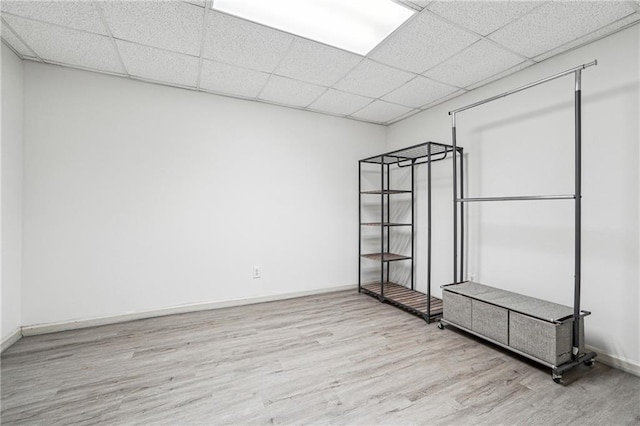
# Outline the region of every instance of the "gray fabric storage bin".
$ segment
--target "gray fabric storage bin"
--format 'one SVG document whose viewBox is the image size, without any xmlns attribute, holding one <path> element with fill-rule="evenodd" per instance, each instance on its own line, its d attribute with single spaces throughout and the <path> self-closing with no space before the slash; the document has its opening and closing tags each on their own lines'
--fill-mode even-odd
<svg viewBox="0 0 640 426">
<path fill-rule="evenodd" d="M 560 365 L 571 360 L 572 340 L 572 321 L 561 324 L 556 324 L 540 320 L 514 312 L 509 312 L 509 346 L 554 365 Z M 583 318 L 580 321 L 580 329 L 582 335 L 583 333 Z M 584 348 L 579 348 L 582 353 Z M 580 341 L 585 340 L 581 337 Z"/>
<path fill-rule="evenodd" d="M 503 344 L 507 345 L 509 338 L 509 310 L 476 300 L 472 300 L 471 305 L 471 330 Z"/>
<path fill-rule="evenodd" d="M 457 294 L 445 291 L 443 293 L 443 318 L 446 320 L 463 327 L 471 329 L 472 324 L 471 315 L 472 310 L 471 307 L 471 299 Z"/>
</svg>

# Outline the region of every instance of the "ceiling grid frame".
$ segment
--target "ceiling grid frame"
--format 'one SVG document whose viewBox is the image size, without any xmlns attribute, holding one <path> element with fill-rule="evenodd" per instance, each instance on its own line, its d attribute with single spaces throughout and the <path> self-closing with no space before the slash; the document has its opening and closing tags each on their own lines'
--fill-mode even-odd
<svg viewBox="0 0 640 426">
<path fill-rule="evenodd" d="M 261 97 L 266 87 L 269 83 L 270 80 L 274 74 L 275 69 L 277 69 L 280 64 L 291 48 L 291 46 L 294 40 L 292 39 L 287 46 L 282 56 L 274 68 L 269 74 L 269 76 L 267 80 L 262 88 L 256 97 L 256 99 L 262 99 Z"/>
<path fill-rule="evenodd" d="M 203 8 L 189 2 L 170 0 L 140 1 L 114 0 L 91 0 L 100 3 L 106 23 L 115 39 L 185 55 L 195 57 L 199 56 L 201 43 L 202 17 Z M 161 6 L 170 7 L 172 9 L 166 9 Z"/>
<path fill-rule="evenodd" d="M 360 61 L 355 64 L 348 72 L 334 83 L 331 87 L 327 87 L 325 91 L 321 94 L 311 103 L 306 107 L 308 108 L 312 105 L 320 100 L 323 96 L 329 92 L 329 90 L 335 90 L 350 94 L 356 96 L 363 96 L 354 93 L 342 91 L 338 89 L 335 88 L 335 85 L 343 79 L 348 75 L 366 59 L 366 57 L 362 57 Z M 344 117 L 348 117 L 350 116 L 346 116 Z M 373 102 L 373 98 L 372 101 L 370 102 Z"/>
<path fill-rule="evenodd" d="M 96 1 L 91 3 L 96 12 L 100 18 L 102 22 L 106 32 L 110 39 L 113 47 L 114 48 L 122 69 L 127 77 L 131 77 L 125 64 L 122 58 L 122 56 L 117 44 L 109 27 L 100 6 Z"/>
<path fill-rule="evenodd" d="M 34 58 L 38 59 L 38 62 L 44 62 L 44 61 L 33 48 L 30 47 L 26 42 L 18 33 L 14 31 L 10 24 L 7 23 L 4 17 L 0 16 L 0 21 L 1 25 L 6 26 L 11 33 L 32 53 Z M 7 42 L 3 38 L 3 42 L 12 49 L 22 60 L 28 59 L 26 57 L 17 51 L 17 49 L 12 46 Z"/>
<path fill-rule="evenodd" d="M 50 1 L 35 0 L 27 1 L 3 0 L 0 4 L 0 11 L 4 14 L 22 18 L 46 24 L 54 25 L 68 29 L 82 31 L 88 33 L 105 36 L 104 26 L 91 3 L 95 2 L 84 1 L 76 3 L 84 7 L 84 13 L 89 12 L 93 13 L 94 24 L 99 24 L 97 30 L 95 25 L 89 26 L 84 22 L 80 25 L 76 24 L 79 16 L 75 16 L 75 19 L 62 19 L 58 16 L 45 13 L 36 13 L 36 16 L 30 16 L 26 14 L 20 14 L 20 8 L 31 8 L 35 5 L 41 4 L 50 6 L 54 4 L 66 6 L 73 5 L 77 1 L 69 1 L 58 3 Z M 74 26 L 70 20 L 76 21 Z M 63 9 L 57 12 L 64 13 Z M 90 31 L 89 28 L 96 30 L 97 31 Z M 83 11 L 76 11 L 81 14 Z M 44 19 L 50 17 L 49 20 Z"/>
<path fill-rule="evenodd" d="M 530 58 L 517 52 L 512 50 L 489 38 L 489 35 L 485 36 L 466 28 L 439 15 L 426 8 L 423 12 L 431 15 L 440 20 L 461 30 L 469 33 L 500 48 L 509 52 L 510 53 L 520 57 L 524 60 L 534 64 L 537 63 Z M 423 74 L 429 71 L 452 58 L 461 52 L 460 51 L 421 73 Z M 510 24 L 515 21 L 510 21 L 491 33 L 492 34 L 505 26 Z M 541 6 L 538 6 L 531 11 L 536 9 Z M 545 3 L 541 1 L 541 5 Z M 476 42 L 472 43 L 473 44 L 478 43 Z"/>
<path fill-rule="evenodd" d="M 335 90 L 357 96 L 365 96 L 360 94 L 345 91 L 335 87 L 367 59 L 377 62 L 371 58 L 372 53 L 398 32 L 407 26 L 412 20 L 416 19 L 419 11 L 415 11 L 417 12 L 406 20 L 397 28 L 389 34 L 376 46 L 364 56 L 358 55 L 361 56 L 361 60 L 355 64 L 348 72 L 330 86 L 326 88 L 326 90 L 304 109 L 308 108 L 316 102 L 330 90 Z M 380 98 L 372 98 L 372 100 L 361 108 L 343 117 L 352 118 L 352 115 L 367 107 Z M 407 70 L 403 70 L 399 68 L 395 68 L 400 71 L 407 72 Z M 338 49 L 345 50 L 338 47 L 334 47 Z M 303 39 L 307 38 L 297 36 Z"/>
<path fill-rule="evenodd" d="M 25 57 L 15 48 L 8 42 L 3 38 L 0 39 L 3 45 L 4 45 L 10 50 L 21 60 L 25 60 Z"/>
<path fill-rule="evenodd" d="M 435 14 L 430 14 L 426 9 L 421 12 L 415 14 L 414 19 L 408 23 L 403 32 L 398 32 L 375 48 L 370 54 L 371 58 L 383 64 L 396 67 L 417 74 L 421 74 L 431 67 L 436 65 L 454 55 L 467 46 L 475 42 L 480 37 L 471 31 L 462 30 L 456 26 L 448 23 Z M 458 33 L 444 39 L 448 40 L 458 35 L 468 36 L 466 40 L 462 40 L 455 46 L 448 46 L 447 52 L 436 60 L 426 64 L 408 63 L 406 61 L 415 61 L 415 58 L 419 58 L 423 61 L 429 60 L 429 56 L 418 50 L 430 48 L 426 43 L 420 42 L 416 43 L 417 40 L 422 40 L 426 35 L 435 36 L 441 36 L 441 30 L 430 34 L 424 31 L 432 31 L 433 25 L 441 25 L 440 29 Z M 399 51 L 406 54 L 402 56 L 404 64 L 396 63 L 400 57 L 393 57 Z M 414 52 L 404 52 L 405 45 L 409 46 Z M 390 60 L 389 55 L 392 55 L 393 64 Z M 401 40 L 406 37 L 410 40 Z M 416 37 L 412 41 L 412 36 Z"/>
<path fill-rule="evenodd" d="M 519 55 L 517 56 L 492 44 L 480 39 L 431 69 L 422 73 L 423 76 L 428 77 L 435 81 L 441 81 L 449 85 L 460 88 L 468 87 L 477 82 L 493 76 L 520 63 L 533 61 L 523 60 Z M 459 76 L 455 75 L 456 66 L 455 65 L 457 61 L 467 62 L 475 62 L 477 65 L 475 75 L 468 81 L 464 81 L 465 76 Z M 494 65 L 498 65 L 498 70 L 490 69 Z M 484 68 L 488 68 L 485 72 L 481 72 Z M 499 63 L 500 57 L 504 63 Z M 475 61 L 468 58 L 474 58 L 475 55 Z"/>
<path fill-rule="evenodd" d="M 107 35 L 83 30 L 79 30 L 53 23 L 48 23 L 38 19 L 32 19 L 4 12 L 2 22 L 6 22 L 16 35 L 19 35 L 24 45 L 37 54 L 38 58 L 44 63 L 52 64 L 93 71 L 104 72 L 111 75 L 115 74 L 123 75 L 116 53 Z M 55 37 L 41 37 L 41 33 L 46 29 L 57 32 L 59 36 L 72 42 L 73 46 L 79 49 L 62 49 Z M 30 27 L 23 36 L 17 29 L 17 25 Z M 55 54 L 68 53 L 67 60 L 58 56 L 50 57 L 53 49 Z M 88 44 L 95 48 L 105 48 L 101 53 L 91 49 L 83 51 L 81 49 L 86 49 Z M 25 57 L 24 59 L 31 60 Z"/>
<path fill-rule="evenodd" d="M 15 36 L 14 42 L 20 42 L 33 56 L 23 55 L 3 37 L 3 42 L 22 59 L 62 66 L 163 85 L 215 94 L 227 97 L 261 102 L 378 124 L 389 125 L 491 82 L 565 51 L 569 51 L 640 23 L 640 2 L 614 2 L 628 5 L 630 11 L 619 19 L 604 24 L 579 36 L 532 57 L 513 50 L 490 38 L 492 34 L 531 14 L 551 1 L 541 2 L 526 13 L 510 20 L 486 35 L 480 34 L 431 10 L 434 5 L 444 3 L 435 1 L 421 2 L 393 0 L 417 12 L 389 35 L 365 56 L 359 55 L 360 59 L 337 80 L 330 85 L 314 83 L 306 80 L 304 73 L 295 78 L 279 74 L 278 70 L 297 40 L 305 40 L 325 46 L 328 45 L 282 31 L 248 21 L 252 25 L 256 25 L 291 37 L 284 52 L 255 97 L 249 97 L 234 93 L 225 93 L 204 88 L 201 84 L 205 60 L 253 72 L 261 72 L 251 67 L 205 58 L 205 44 L 208 37 L 207 17 L 212 15 L 212 0 L 181 2 L 202 9 L 201 21 L 202 29 L 199 39 L 198 55 L 192 55 L 185 52 L 178 52 L 125 39 L 118 39 L 113 33 L 98 1 L 91 1 L 93 8 L 99 16 L 104 34 L 60 24 L 62 14 L 56 14 L 57 22 L 48 22 L 29 16 L 21 16 L 2 10 L 0 23 L 7 26 L 8 36 Z M 442 22 L 477 38 L 475 42 L 465 48 L 452 52 L 446 59 L 419 74 L 395 64 L 384 63 L 371 57 L 388 41 L 421 15 L 428 15 Z M 37 22 L 45 25 L 107 38 L 115 52 L 121 71 L 98 69 L 82 65 L 65 63 L 52 58 L 45 59 L 4 19 L 4 15 Z M 163 82 L 146 77 L 132 75 L 119 49 L 117 40 L 138 45 L 142 47 L 150 47 L 175 54 L 185 55 L 198 59 L 195 86 Z M 520 63 L 473 82 L 463 87 L 424 74 L 435 69 L 482 40 L 524 60 Z M 411 75 L 410 79 L 398 86 L 374 97 L 366 96 L 340 88 L 340 83 L 367 61 L 393 69 L 403 75 Z M 300 106 L 260 99 L 273 76 L 288 78 L 295 82 L 324 88 L 310 103 Z M 458 89 L 430 102 L 425 97 L 425 104 L 418 107 L 405 105 L 383 98 L 421 78 Z M 331 91 L 351 96 L 360 103 L 368 98 L 369 102 L 357 110 L 346 115 L 342 109 L 339 113 L 314 108 L 314 104 L 318 102 Z M 397 105 L 390 110 L 402 107 L 410 110 L 394 118 L 381 121 L 363 119 L 354 115 L 375 105 Z M 92 25 L 86 25 L 79 21 L 72 12 L 74 26 L 92 29 Z M 328 47 L 353 54 L 343 49 L 330 46 Z M 419 12 L 422 2 L 426 6 Z M 100 65 L 90 61 L 85 64 Z M 4 4 L 12 0 L 3 0 Z M 45 19 L 41 12 L 37 14 Z"/>
<path fill-rule="evenodd" d="M 214 0 L 205 0 L 204 10 L 203 17 L 203 26 L 202 30 L 199 60 L 197 80 L 196 83 L 196 89 L 200 89 L 201 82 L 203 61 L 204 55 L 204 48 L 205 46 L 208 28 L 207 27 L 208 16 Z"/>
</svg>

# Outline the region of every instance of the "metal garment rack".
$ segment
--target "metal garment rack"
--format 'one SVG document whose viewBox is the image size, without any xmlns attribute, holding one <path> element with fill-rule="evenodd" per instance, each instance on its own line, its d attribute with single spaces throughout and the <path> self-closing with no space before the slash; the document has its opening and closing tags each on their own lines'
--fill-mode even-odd
<svg viewBox="0 0 640 426">
<path fill-rule="evenodd" d="M 431 287 L 432 263 L 431 259 L 432 247 L 431 229 L 432 225 L 431 201 L 432 163 L 443 160 L 451 153 L 456 152 L 462 160 L 463 148 L 432 142 L 425 142 L 420 144 L 359 160 L 359 245 L 358 290 L 385 302 L 389 303 L 421 317 L 428 323 L 442 314 L 442 301 L 431 295 Z M 427 166 L 427 294 L 415 290 L 414 250 L 415 234 L 415 167 L 423 164 Z M 407 223 L 391 223 L 390 212 L 391 198 L 402 194 L 411 194 L 411 221 Z M 410 255 L 390 253 L 391 228 L 409 227 L 411 235 Z M 362 164 L 374 164 L 380 166 L 380 189 L 362 191 Z M 362 222 L 362 204 L 363 196 L 376 196 L 380 196 L 380 220 L 375 222 Z M 410 261 L 410 285 L 406 286 L 390 282 L 390 264 L 397 261 Z M 378 227 L 380 234 L 380 251 L 373 253 L 362 253 L 362 227 Z M 411 189 L 391 189 L 391 166 L 397 169 L 411 167 Z M 380 274 L 379 281 L 371 283 L 362 283 L 362 259 L 380 262 Z"/>
<path fill-rule="evenodd" d="M 465 203 L 472 202 L 499 201 L 574 200 L 574 287 L 573 320 L 571 341 L 572 345 L 571 361 L 552 368 L 552 376 L 556 382 L 562 377 L 562 373 L 582 363 L 591 365 L 596 356 L 594 352 L 584 353 L 580 352 L 581 341 L 580 320 L 583 316 L 590 315 L 589 311 L 581 311 L 580 305 L 581 293 L 581 200 L 582 196 L 581 183 L 582 142 L 581 123 L 581 82 L 582 70 L 597 65 L 597 60 L 564 71 L 520 87 L 449 112 L 452 120 L 452 145 L 456 150 L 456 115 L 462 112 L 568 75 L 573 74 L 575 79 L 574 100 L 574 122 L 575 130 L 574 153 L 574 164 L 575 172 L 574 183 L 575 189 L 574 194 L 564 195 L 548 195 L 497 197 L 465 198 L 462 192 L 458 196 L 458 191 L 455 182 L 458 172 L 458 165 L 455 157 L 453 163 L 453 221 L 454 225 L 453 272 L 454 284 L 463 281 L 464 264 L 463 251 L 459 248 L 457 235 L 459 226 L 462 230 L 464 225 L 463 207 Z"/>
</svg>

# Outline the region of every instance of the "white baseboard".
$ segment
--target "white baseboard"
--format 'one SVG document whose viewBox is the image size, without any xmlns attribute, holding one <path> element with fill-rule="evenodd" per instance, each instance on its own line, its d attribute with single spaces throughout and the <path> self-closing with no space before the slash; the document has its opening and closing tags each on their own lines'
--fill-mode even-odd
<svg viewBox="0 0 640 426">
<path fill-rule="evenodd" d="M 586 346 L 585 349 L 588 352 L 592 351 L 596 352 L 597 356 L 595 359 L 596 361 L 609 366 L 626 372 L 636 376 L 640 377 L 640 364 L 634 363 L 633 361 L 629 360 L 606 353 L 604 350 L 597 348 Z"/>
<path fill-rule="evenodd" d="M 220 301 L 199 303 L 175 306 L 110 316 L 81 319 L 59 322 L 30 325 L 22 327 L 22 336 L 29 336 L 52 333 L 71 330 L 112 324 L 142 319 L 207 310 L 217 309 L 275 301 L 307 296 L 347 290 L 353 290 L 357 289 L 357 285 L 345 285 L 335 287 L 265 296 L 246 298 L 232 299 Z"/>
<path fill-rule="evenodd" d="M 19 327 L 12 332 L 4 338 L 2 340 L 0 346 L 0 353 L 2 353 L 7 349 L 13 345 L 15 343 L 22 338 L 21 328 Z"/>
</svg>

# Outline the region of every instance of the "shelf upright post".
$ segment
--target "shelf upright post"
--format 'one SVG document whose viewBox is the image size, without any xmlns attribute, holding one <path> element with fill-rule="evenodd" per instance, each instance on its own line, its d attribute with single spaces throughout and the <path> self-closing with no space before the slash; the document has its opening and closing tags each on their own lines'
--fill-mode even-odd
<svg viewBox="0 0 640 426">
<path fill-rule="evenodd" d="M 414 232 L 415 230 L 414 219 L 415 215 L 414 206 L 415 197 L 414 197 L 415 165 L 416 160 L 412 158 L 411 165 L 411 262 L 410 260 L 411 266 L 410 274 L 411 289 L 415 291 L 414 282 L 414 265 L 415 249 L 414 251 L 415 236 Z"/>
<path fill-rule="evenodd" d="M 431 150 L 432 146 L 429 143 L 427 155 L 427 252 L 428 250 L 427 259 L 427 313 L 428 323 L 431 319 L 431 287 L 432 265 L 432 196 L 431 191 L 432 177 Z"/>
<path fill-rule="evenodd" d="M 390 253 L 391 227 L 387 225 L 386 230 L 387 237 L 386 240 L 386 248 L 385 252 Z M 390 165 L 386 163 L 386 185 L 388 191 L 391 187 L 390 184 Z M 391 222 L 390 209 L 390 196 L 388 193 L 386 199 L 387 203 L 387 207 L 386 211 L 387 217 L 386 221 L 389 223 Z M 390 268 L 391 264 L 387 262 L 386 277 L 386 282 L 389 283 Z"/>
<path fill-rule="evenodd" d="M 384 209 L 385 193 L 384 189 L 385 185 L 384 173 L 385 169 L 384 165 L 385 159 L 384 154 L 381 158 L 381 195 L 380 218 L 380 274 L 380 299 L 383 300 L 384 298 L 384 250 L 385 246 L 384 241 Z"/>
<path fill-rule="evenodd" d="M 465 226 L 464 207 L 464 203 L 460 203 L 460 280 L 463 281 L 465 280 L 464 269 L 464 256 L 465 252 L 464 247 L 464 234 Z M 464 161 L 463 148 L 459 148 L 460 156 L 460 198 L 464 198 Z M 456 154 L 454 151 L 454 157 Z"/>
<path fill-rule="evenodd" d="M 358 161 L 358 204 L 359 202 L 358 211 L 358 243 L 359 247 L 358 258 L 358 292 L 361 293 L 361 278 L 361 267 L 362 257 L 361 259 L 362 251 L 362 181 L 362 161 Z"/>
<path fill-rule="evenodd" d="M 573 347 L 572 352 L 574 361 L 579 357 L 580 337 L 580 310 L 581 288 L 581 184 L 581 82 L 581 68 L 575 72 L 575 103 L 574 107 L 575 117 L 575 147 L 574 152 L 575 160 L 575 198 L 575 221 L 574 242 L 575 246 L 574 263 L 574 306 L 572 336 Z"/>
<path fill-rule="evenodd" d="M 456 133 L 456 129 L 455 112 L 450 112 L 452 119 L 452 135 L 453 157 L 453 282 L 458 283 L 458 228 L 457 201 L 458 197 L 457 192 L 457 156 Z"/>
</svg>

